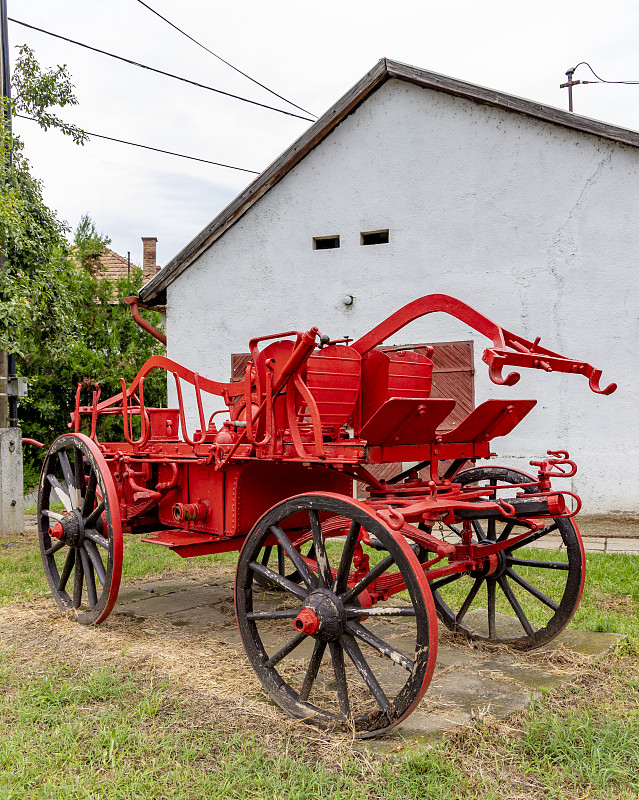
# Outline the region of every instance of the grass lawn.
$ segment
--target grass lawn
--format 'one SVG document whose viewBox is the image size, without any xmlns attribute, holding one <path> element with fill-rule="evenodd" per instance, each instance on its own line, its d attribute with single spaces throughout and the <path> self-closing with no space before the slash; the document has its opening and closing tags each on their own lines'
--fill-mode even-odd
<svg viewBox="0 0 639 800">
<path fill-rule="evenodd" d="M 134 798 L 138 800 L 172 798 L 418 798 L 431 800 L 481 798 L 639 798 L 639 557 L 610 554 L 588 554 L 588 574 L 582 602 L 572 624 L 578 628 L 627 634 L 627 642 L 599 663 L 583 666 L 573 684 L 537 696 L 532 707 L 503 722 L 487 717 L 470 727 L 459 729 L 442 741 L 418 743 L 380 759 L 356 752 L 347 741 L 331 747 L 330 737 L 287 735 L 286 724 L 269 739 L 258 725 L 247 725 L 210 699 L 204 701 L 162 676 L 161 671 L 129 664 L 125 659 L 97 666 L 79 659 L 63 663 L 46 652 L 29 653 L 17 642 L 0 644 L 0 800 L 11 798 Z M 0 541 L 0 605 L 6 606 L 49 594 L 35 540 Z M 236 553 L 190 561 L 133 539 L 127 543 L 124 580 L 169 570 L 183 570 L 222 560 L 233 564 Z"/>
</svg>

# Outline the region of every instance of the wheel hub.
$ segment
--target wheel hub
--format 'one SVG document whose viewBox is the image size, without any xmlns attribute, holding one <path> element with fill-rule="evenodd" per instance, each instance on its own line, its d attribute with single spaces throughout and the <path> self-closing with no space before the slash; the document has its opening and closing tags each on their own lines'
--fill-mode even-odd
<svg viewBox="0 0 639 800">
<path fill-rule="evenodd" d="M 475 578 L 484 578 L 488 577 L 497 578 L 501 576 L 505 571 L 507 564 L 504 552 L 500 552 L 486 557 L 479 563 L 482 565 L 475 569 L 471 570 L 470 575 Z"/>
<path fill-rule="evenodd" d="M 310 636 L 314 636 L 323 641 L 334 641 L 344 632 L 346 617 L 344 607 L 337 595 L 326 589 L 315 589 L 309 596 L 303 607 L 293 622 L 295 630 Z"/>
<path fill-rule="evenodd" d="M 59 539 L 71 547 L 80 547 L 84 539 L 84 525 L 82 515 L 80 511 L 76 509 L 69 512 L 55 525 L 49 528 L 49 535 Z"/>
</svg>

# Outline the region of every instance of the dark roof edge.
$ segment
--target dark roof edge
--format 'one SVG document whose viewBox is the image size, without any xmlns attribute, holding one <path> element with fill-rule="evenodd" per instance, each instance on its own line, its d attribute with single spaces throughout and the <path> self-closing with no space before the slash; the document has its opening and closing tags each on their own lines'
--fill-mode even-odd
<svg viewBox="0 0 639 800">
<path fill-rule="evenodd" d="M 404 80 L 420 86 L 505 110 L 516 112 L 577 131 L 594 135 L 639 148 L 639 133 L 591 119 L 515 96 L 386 59 L 381 59 L 374 67 L 250 184 L 158 273 L 139 292 L 140 300 L 149 306 L 164 301 L 167 286 L 185 270 L 217 239 L 229 228 L 264 194 L 277 183 L 373 92 L 388 79 Z"/>
<path fill-rule="evenodd" d="M 388 77 L 414 83 L 420 86 L 429 88 L 506 110 L 520 113 L 575 130 L 613 140 L 630 146 L 639 147 L 639 132 L 619 127 L 519 97 L 416 68 L 405 64 L 387 60 Z"/>
</svg>

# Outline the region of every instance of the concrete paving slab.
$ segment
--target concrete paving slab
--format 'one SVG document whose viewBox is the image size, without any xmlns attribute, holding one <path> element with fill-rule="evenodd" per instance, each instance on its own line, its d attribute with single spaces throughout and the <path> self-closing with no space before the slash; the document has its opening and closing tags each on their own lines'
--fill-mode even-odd
<svg viewBox="0 0 639 800">
<path fill-rule="evenodd" d="M 534 549 L 549 550 L 561 550 L 564 546 L 561 537 L 557 536 L 548 535 L 535 542 Z"/>
<path fill-rule="evenodd" d="M 615 553 L 623 553 L 635 555 L 639 555 L 639 540 L 636 540 L 624 538 L 608 538 L 606 546 L 606 552 Z"/>
<path fill-rule="evenodd" d="M 440 679 L 434 678 L 428 690 L 428 699 L 435 704 L 439 701 L 471 715 L 489 712 L 495 716 L 504 717 L 527 706 L 530 699 L 530 691 L 522 691 L 521 686 L 509 681 L 505 683 L 500 669 L 490 673 L 475 668 L 474 670 L 460 669 Z"/>
<path fill-rule="evenodd" d="M 564 631 L 552 642 L 540 649 L 540 652 L 553 650 L 561 646 L 575 653 L 594 658 L 600 657 L 623 641 L 626 637 L 620 634 L 604 632 L 596 632 L 573 629 L 569 629 Z"/>
<path fill-rule="evenodd" d="M 152 596 L 157 597 L 176 592 L 188 590 L 189 585 L 183 581 L 165 580 L 158 580 L 160 581 L 147 582 L 139 584 L 131 584 L 121 587 L 118 594 L 118 605 L 121 606 L 138 600 L 150 598 Z"/>
<path fill-rule="evenodd" d="M 594 537 L 590 538 L 583 538 L 584 548 L 585 552 L 605 552 L 606 550 L 607 539 L 600 537 Z"/>
<path fill-rule="evenodd" d="M 166 616 L 194 608 L 212 606 L 229 597 L 229 591 L 224 587 L 187 585 L 184 589 L 149 595 L 144 599 L 133 599 L 122 604 L 122 610 L 134 615 L 144 617 L 151 615 L 158 616 Z"/>
</svg>

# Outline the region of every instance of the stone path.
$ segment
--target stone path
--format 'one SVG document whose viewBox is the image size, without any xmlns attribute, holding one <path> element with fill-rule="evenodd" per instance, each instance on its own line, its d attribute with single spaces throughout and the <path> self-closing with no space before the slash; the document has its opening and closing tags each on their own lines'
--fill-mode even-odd
<svg viewBox="0 0 639 800">
<path fill-rule="evenodd" d="M 392 749 L 403 739 L 428 737 L 470 722 L 488 713 L 503 718 L 530 705 L 531 695 L 544 688 L 552 688 L 571 682 L 584 662 L 601 656 L 624 637 L 614 634 L 567 630 L 550 645 L 532 653 L 478 649 L 454 643 L 444 631 L 440 636 L 436 669 L 430 688 L 417 709 L 389 735 L 366 745 L 376 750 Z M 113 616 L 124 615 L 142 622 L 157 619 L 183 629 L 185 647 L 190 635 L 197 641 L 204 633 L 237 649 L 237 658 L 244 658 L 240 637 L 234 622 L 232 587 L 232 575 L 225 581 L 215 580 L 196 582 L 178 579 L 136 583 L 123 587 Z M 385 621 L 384 638 L 401 647 L 401 624 Z M 480 609 L 467 615 L 472 625 L 472 614 L 483 614 Z M 499 624 L 510 620 L 503 616 Z"/>
</svg>

